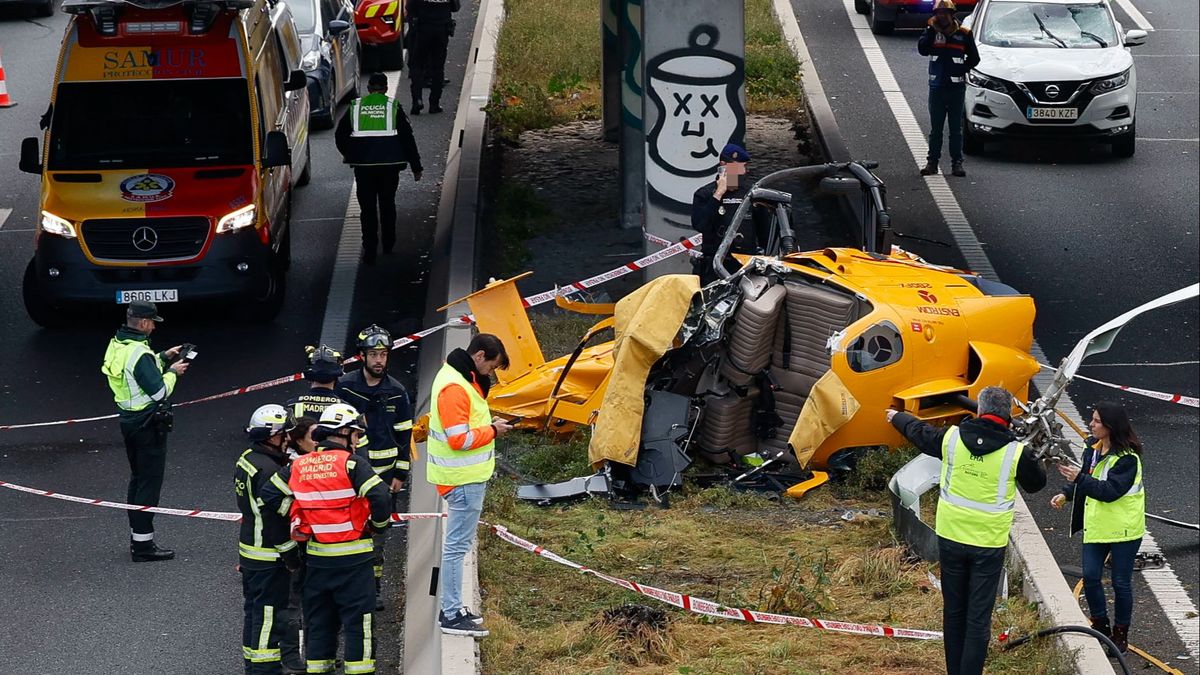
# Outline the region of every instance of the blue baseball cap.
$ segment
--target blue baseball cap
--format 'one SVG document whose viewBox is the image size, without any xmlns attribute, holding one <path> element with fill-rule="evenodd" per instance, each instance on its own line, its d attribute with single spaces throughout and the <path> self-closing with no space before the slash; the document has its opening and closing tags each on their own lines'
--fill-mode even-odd
<svg viewBox="0 0 1200 675">
<path fill-rule="evenodd" d="M 720 160 L 727 162 L 749 162 L 751 158 L 746 150 L 739 145 L 732 143 L 725 145 L 720 154 Z"/>
</svg>

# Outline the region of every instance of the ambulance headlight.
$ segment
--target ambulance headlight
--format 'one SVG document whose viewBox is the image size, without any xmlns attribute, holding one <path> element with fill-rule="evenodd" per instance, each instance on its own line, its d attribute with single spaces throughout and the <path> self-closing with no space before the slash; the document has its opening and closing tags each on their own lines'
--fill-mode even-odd
<svg viewBox="0 0 1200 675">
<path fill-rule="evenodd" d="M 66 238 L 76 238 L 76 232 L 74 227 L 71 222 L 46 211 L 42 211 L 41 228 L 44 232 Z"/>
<path fill-rule="evenodd" d="M 255 225 L 256 221 L 256 206 L 251 204 L 230 213 L 224 216 L 218 221 L 217 230 L 218 233 L 230 232 Z"/>
</svg>

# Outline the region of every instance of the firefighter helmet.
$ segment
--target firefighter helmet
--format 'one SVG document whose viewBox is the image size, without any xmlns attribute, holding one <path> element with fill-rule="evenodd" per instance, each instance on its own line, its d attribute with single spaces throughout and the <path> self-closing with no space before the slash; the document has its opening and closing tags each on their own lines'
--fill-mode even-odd
<svg viewBox="0 0 1200 675">
<path fill-rule="evenodd" d="M 365 419 L 354 407 L 344 403 L 336 403 L 328 406 L 322 413 L 318 425 L 328 430 L 335 431 L 347 428 L 364 432 L 366 431 Z"/>
<path fill-rule="evenodd" d="M 364 352 L 375 349 L 390 349 L 392 343 L 392 339 L 389 332 L 375 324 L 373 324 L 361 331 L 358 335 L 357 347 L 360 352 Z"/>
<path fill-rule="evenodd" d="M 287 410 L 282 405 L 268 404 L 260 407 L 253 412 L 246 428 L 246 432 L 251 441 L 258 443 L 264 442 L 273 436 L 285 432 L 289 426 L 289 418 Z"/>
<path fill-rule="evenodd" d="M 303 372 L 305 379 L 327 384 L 336 380 L 343 372 L 342 362 L 343 358 L 340 353 L 326 345 L 321 345 L 320 347 L 306 346 L 307 364 Z"/>
</svg>

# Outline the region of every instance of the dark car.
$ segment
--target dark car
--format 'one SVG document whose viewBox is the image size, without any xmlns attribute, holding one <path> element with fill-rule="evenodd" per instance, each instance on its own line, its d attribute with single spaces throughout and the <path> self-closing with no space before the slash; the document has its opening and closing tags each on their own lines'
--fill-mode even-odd
<svg viewBox="0 0 1200 675">
<path fill-rule="evenodd" d="M 53 15 L 56 7 L 56 0 L 0 0 L 0 7 L 22 7 L 26 8 L 36 17 L 48 17 Z"/>
<path fill-rule="evenodd" d="M 932 15 L 933 0 L 854 0 L 854 7 L 858 13 L 869 17 L 869 22 L 872 32 L 879 35 L 891 34 L 898 24 L 902 27 L 924 27 L 925 23 Z M 974 9 L 977 0 L 955 0 L 958 16 L 960 20 Z"/>
<path fill-rule="evenodd" d="M 331 128 L 335 121 L 337 103 L 357 94 L 361 47 L 357 33 L 353 30 L 354 8 L 350 0 L 289 0 L 304 51 L 301 66 L 307 76 L 311 119 L 314 128 Z"/>
</svg>

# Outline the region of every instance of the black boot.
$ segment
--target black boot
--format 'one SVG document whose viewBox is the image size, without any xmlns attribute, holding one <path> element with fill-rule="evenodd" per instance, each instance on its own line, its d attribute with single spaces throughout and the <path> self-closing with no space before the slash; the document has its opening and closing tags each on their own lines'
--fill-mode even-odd
<svg viewBox="0 0 1200 675">
<path fill-rule="evenodd" d="M 1128 652 L 1128 635 L 1129 625 L 1114 624 L 1112 628 L 1112 639 L 1119 652 L 1123 655 Z"/>
<path fill-rule="evenodd" d="M 963 166 L 963 161 L 952 161 L 952 175 L 958 177 L 966 177 L 966 172 Z"/>
<path fill-rule="evenodd" d="M 431 96 L 430 101 L 430 106 L 429 110 L 430 114 L 434 114 L 443 112 L 443 109 L 440 105 L 440 96 Z"/>
<path fill-rule="evenodd" d="M 938 174 L 938 161 L 934 160 L 928 160 L 925 166 L 920 169 L 920 175 L 925 176 L 935 175 Z"/>
<path fill-rule="evenodd" d="M 415 116 L 420 114 L 424 107 L 422 102 L 420 98 L 414 98 L 413 104 L 410 109 L 410 114 Z"/>
<path fill-rule="evenodd" d="M 150 562 L 170 560 L 175 557 L 174 551 L 167 549 L 159 548 L 152 539 L 151 541 L 145 542 L 132 542 L 130 548 L 131 558 L 133 562 Z"/>
</svg>

